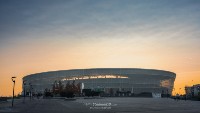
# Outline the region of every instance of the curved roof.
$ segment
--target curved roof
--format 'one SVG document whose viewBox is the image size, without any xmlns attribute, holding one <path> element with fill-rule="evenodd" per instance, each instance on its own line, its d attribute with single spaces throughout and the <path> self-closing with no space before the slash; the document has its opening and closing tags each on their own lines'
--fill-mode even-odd
<svg viewBox="0 0 200 113">
<path fill-rule="evenodd" d="M 64 70 L 52 71 L 37 73 L 28 75 L 22 78 L 24 79 L 24 78 L 41 77 L 46 77 L 57 76 L 61 77 L 64 76 L 73 76 L 90 75 L 103 75 L 107 74 L 126 75 L 132 77 L 130 76 L 137 75 L 151 75 L 160 76 L 176 78 L 176 74 L 172 72 L 168 71 L 153 69 L 149 69 L 133 68 L 92 68 L 90 69 L 78 69 Z"/>
</svg>

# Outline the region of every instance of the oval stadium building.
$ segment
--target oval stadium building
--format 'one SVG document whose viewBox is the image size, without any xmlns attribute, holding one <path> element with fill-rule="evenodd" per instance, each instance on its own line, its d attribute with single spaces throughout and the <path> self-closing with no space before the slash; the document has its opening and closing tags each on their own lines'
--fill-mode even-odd
<svg viewBox="0 0 200 113">
<path fill-rule="evenodd" d="M 46 88 L 51 89 L 52 89 L 53 83 L 56 81 L 61 81 L 63 85 L 69 82 L 75 81 L 75 83 L 82 83 L 81 88 L 84 89 L 99 90 L 105 92 L 106 94 L 115 95 L 119 92 L 129 92 L 132 94 L 138 94 L 148 92 L 148 93 L 163 94 L 167 94 L 171 95 L 176 75 L 175 73 L 167 71 L 161 70 L 149 69 L 127 68 L 94 68 L 92 69 L 77 69 L 67 70 L 55 71 L 45 72 L 28 75 L 24 77 L 23 78 L 24 83 L 23 88 L 27 92 L 31 91 L 32 92 L 39 93 L 43 93 Z"/>
</svg>

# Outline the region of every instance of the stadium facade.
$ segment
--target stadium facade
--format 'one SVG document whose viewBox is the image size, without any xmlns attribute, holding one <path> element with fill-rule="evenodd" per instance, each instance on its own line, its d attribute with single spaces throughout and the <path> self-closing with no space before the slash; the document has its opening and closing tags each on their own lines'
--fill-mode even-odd
<svg viewBox="0 0 200 113">
<path fill-rule="evenodd" d="M 171 94 L 172 92 L 176 74 L 172 72 L 161 70 L 149 69 L 127 68 L 95 68 L 91 69 L 77 69 L 67 70 L 55 71 L 45 72 L 28 75 L 24 77 L 23 76 L 23 80 L 27 84 L 23 84 L 23 88 L 27 92 L 43 93 L 46 88 L 51 89 L 52 89 L 52 86 L 55 81 L 60 81 L 64 84 L 66 84 L 69 80 L 70 82 L 74 81 L 77 83 L 81 83 L 82 85 L 82 89 L 87 89 L 104 91 L 105 93 L 114 95 L 118 92 L 131 92 L 131 94 L 138 94 L 146 92 L 158 94 Z"/>
</svg>

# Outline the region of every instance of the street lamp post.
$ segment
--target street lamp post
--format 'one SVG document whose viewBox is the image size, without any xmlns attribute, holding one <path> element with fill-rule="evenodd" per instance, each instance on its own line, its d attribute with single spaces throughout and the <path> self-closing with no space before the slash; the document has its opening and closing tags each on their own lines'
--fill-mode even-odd
<svg viewBox="0 0 200 113">
<path fill-rule="evenodd" d="M 11 78 L 13 82 L 13 95 L 12 102 L 12 106 L 13 108 L 14 98 L 14 92 L 15 82 L 15 78 L 17 77 L 13 77 Z"/>
<path fill-rule="evenodd" d="M 24 81 L 23 80 L 23 85 L 24 95 L 24 99 L 23 103 L 25 103 L 25 98 L 26 94 L 25 89 L 26 82 Z"/>
</svg>

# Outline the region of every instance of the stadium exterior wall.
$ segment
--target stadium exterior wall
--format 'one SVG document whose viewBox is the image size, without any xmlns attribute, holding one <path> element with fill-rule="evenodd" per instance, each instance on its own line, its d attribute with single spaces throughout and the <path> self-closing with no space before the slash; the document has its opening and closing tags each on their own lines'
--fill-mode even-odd
<svg viewBox="0 0 200 113">
<path fill-rule="evenodd" d="M 172 72 L 160 70 L 150 69 L 128 68 L 93 68 L 91 69 L 79 69 L 67 70 L 55 71 L 45 72 L 28 75 L 24 77 L 23 76 L 23 81 L 25 81 L 26 85 L 23 85 L 23 90 L 24 88 L 26 92 L 43 93 L 46 88 L 51 89 L 52 89 L 52 86 L 55 81 L 60 81 L 60 79 L 63 84 L 65 84 L 69 81 L 71 82 L 75 80 L 76 83 L 81 83 L 83 89 L 101 90 L 102 91 L 109 94 L 116 94 L 116 92 L 125 92 L 129 91 L 133 94 L 137 94 L 145 92 L 165 94 L 171 94 L 173 89 L 176 74 Z"/>
</svg>

